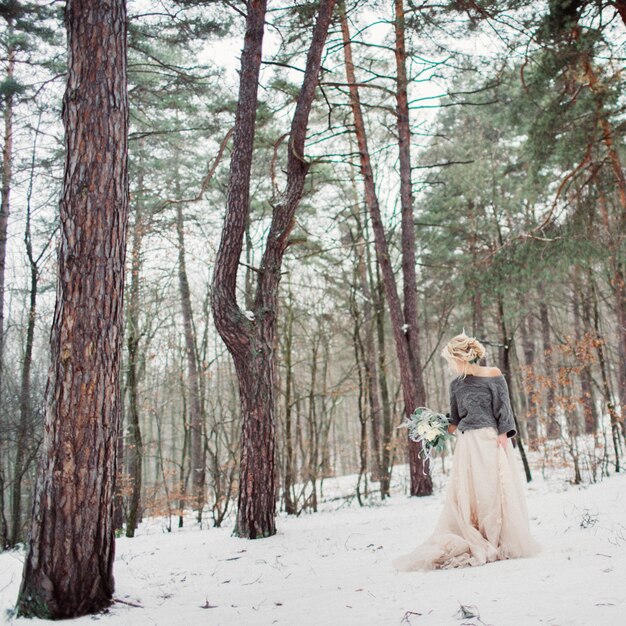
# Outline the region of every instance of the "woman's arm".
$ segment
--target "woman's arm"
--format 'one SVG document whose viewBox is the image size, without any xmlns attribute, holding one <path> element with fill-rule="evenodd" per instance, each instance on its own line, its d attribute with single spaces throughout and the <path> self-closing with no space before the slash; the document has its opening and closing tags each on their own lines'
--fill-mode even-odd
<svg viewBox="0 0 626 626">
<path fill-rule="evenodd" d="M 510 438 L 516 435 L 516 430 L 514 417 L 511 405 L 509 392 L 507 383 L 504 377 L 495 380 L 493 391 L 493 410 L 497 423 L 498 435 L 504 434 Z"/>
</svg>

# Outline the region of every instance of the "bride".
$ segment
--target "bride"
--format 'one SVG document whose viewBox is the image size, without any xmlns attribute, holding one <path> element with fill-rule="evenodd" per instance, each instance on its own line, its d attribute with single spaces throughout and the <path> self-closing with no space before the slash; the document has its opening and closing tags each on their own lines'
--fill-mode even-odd
<svg viewBox="0 0 626 626">
<path fill-rule="evenodd" d="M 402 571 L 438 569 L 480 565 L 497 560 L 529 556 L 538 551 L 538 545 L 530 534 L 528 516 L 522 483 L 510 440 L 516 433 L 507 384 L 499 369 L 481 366 L 477 363 L 485 355 L 485 349 L 479 341 L 462 333 L 449 341 L 442 353 L 457 376 L 450 384 L 450 432 L 458 435 L 444 508 L 432 535 L 412 552 L 395 560 L 395 568 Z"/>
</svg>

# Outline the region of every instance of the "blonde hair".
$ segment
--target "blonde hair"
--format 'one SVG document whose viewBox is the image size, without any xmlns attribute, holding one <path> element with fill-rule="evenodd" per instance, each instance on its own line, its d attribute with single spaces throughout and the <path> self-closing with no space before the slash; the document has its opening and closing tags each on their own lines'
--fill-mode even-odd
<svg viewBox="0 0 626 626">
<path fill-rule="evenodd" d="M 484 346 L 476 338 L 467 336 L 464 331 L 462 333 L 452 338 L 445 346 L 441 353 L 455 373 L 461 373 L 464 377 L 467 373 L 467 368 L 471 363 L 476 362 L 484 357 L 486 352 Z"/>
</svg>

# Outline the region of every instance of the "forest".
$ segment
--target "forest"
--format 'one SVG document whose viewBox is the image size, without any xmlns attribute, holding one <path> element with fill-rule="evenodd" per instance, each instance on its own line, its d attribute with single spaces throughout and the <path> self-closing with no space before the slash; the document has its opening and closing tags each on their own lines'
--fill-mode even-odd
<svg viewBox="0 0 626 626">
<path fill-rule="evenodd" d="M 304 0 L 293 3 L 231 0 L 1 0 L 0 9 L 2 145 L 0 223 L 0 552 L 23 555 L 25 566 L 17 614 L 55 619 L 97 612 L 112 602 L 115 537 L 140 540 L 142 525 L 159 524 L 169 536 L 182 528 L 210 533 L 221 527 L 241 540 L 273 537 L 282 518 L 293 529 L 330 504 L 360 511 L 407 499 L 419 514 L 421 498 L 435 493 L 453 452 L 449 445 L 429 462 L 400 425 L 419 406 L 447 413 L 450 373 L 440 353 L 447 340 L 464 331 L 488 347 L 483 364 L 499 367 L 509 386 L 517 429 L 515 453 L 528 484 L 555 479 L 574 488 L 603 484 L 624 471 L 626 433 L 626 2 L 620 0 L 454 1 Z"/>
</svg>

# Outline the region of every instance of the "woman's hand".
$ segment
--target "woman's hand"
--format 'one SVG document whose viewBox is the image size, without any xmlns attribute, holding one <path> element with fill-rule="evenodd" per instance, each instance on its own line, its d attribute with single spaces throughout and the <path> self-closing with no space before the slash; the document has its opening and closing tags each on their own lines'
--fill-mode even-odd
<svg viewBox="0 0 626 626">
<path fill-rule="evenodd" d="M 449 434 L 453 434 L 457 429 L 457 425 L 453 424 L 449 424 L 451 425 L 448 425 L 448 432 Z"/>
<path fill-rule="evenodd" d="M 499 434 L 497 438 L 497 442 L 498 446 L 504 449 L 505 449 L 508 444 L 508 437 L 507 433 L 501 433 L 503 434 Z"/>
</svg>

